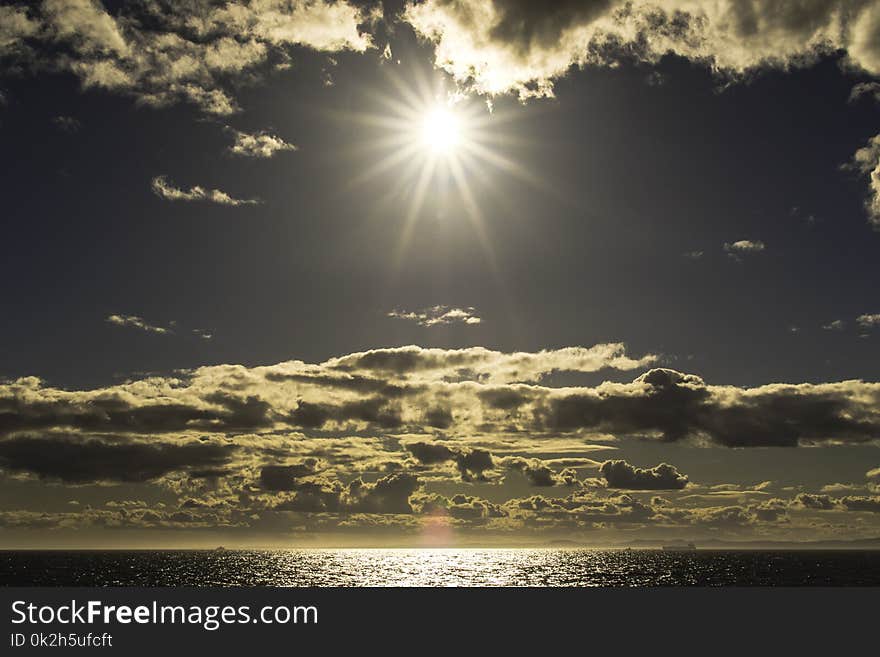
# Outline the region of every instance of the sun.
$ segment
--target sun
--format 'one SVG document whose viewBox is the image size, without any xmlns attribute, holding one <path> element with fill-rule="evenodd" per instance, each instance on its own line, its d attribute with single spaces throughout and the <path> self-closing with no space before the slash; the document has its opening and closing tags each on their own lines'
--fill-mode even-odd
<svg viewBox="0 0 880 657">
<path fill-rule="evenodd" d="M 377 214 L 386 217 L 392 204 L 398 204 L 403 218 L 398 244 L 392 257 L 394 263 L 400 263 L 416 224 L 426 214 L 453 220 L 460 215 L 471 224 L 491 266 L 495 268 L 492 242 L 487 232 L 480 202 L 486 196 L 504 198 L 499 186 L 501 176 L 512 176 L 538 189 L 544 189 L 547 183 L 507 154 L 511 149 L 533 144 L 528 137 L 517 132 L 512 125 L 522 114 L 515 110 L 496 111 L 494 104 L 485 99 L 471 96 L 457 89 L 449 91 L 446 78 L 421 74 L 417 69 L 407 78 L 389 68 L 387 84 L 365 90 L 369 110 L 337 113 L 339 120 L 358 127 L 361 133 L 351 150 L 352 155 L 363 163 L 358 173 L 345 183 L 345 188 L 351 190 L 371 184 L 380 176 L 387 176 Z"/>
<path fill-rule="evenodd" d="M 461 127 L 459 118 L 449 109 L 441 106 L 428 111 L 422 121 L 420 133 L 422 144 L 432 152 L 438 154 L 448 154 L 454 151 L 461 141 Z"/>
</svg>

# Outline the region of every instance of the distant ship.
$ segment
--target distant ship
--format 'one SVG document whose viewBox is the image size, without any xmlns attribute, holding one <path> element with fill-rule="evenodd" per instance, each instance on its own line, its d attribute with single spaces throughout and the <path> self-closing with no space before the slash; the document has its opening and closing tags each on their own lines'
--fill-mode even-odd
<svg viewBox="0 0 880 657">
<path fill-rule="evenodd" d="M 223 546 L 219 546 L 214 548 L 214 552 L 225 552 L 226 550 L 227 549 Z"/>
<path fill-rule="evenodd" d="M 691 543 L 683 544 L 663 545 L 662 548 L 663 551 L 696 551 L 697 549 L 694 543 L 690 542 Z"/>
</svg>

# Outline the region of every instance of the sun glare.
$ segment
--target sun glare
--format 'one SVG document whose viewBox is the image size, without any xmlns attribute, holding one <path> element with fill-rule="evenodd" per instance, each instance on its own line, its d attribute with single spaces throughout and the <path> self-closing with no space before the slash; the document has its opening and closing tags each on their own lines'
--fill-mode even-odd
<svg viewBox="0 0 880 657">
<path fill-rule="evenodd" d="M 353 151 L 358 157 L 367 156 L 370 162 L 347 185 L 353 188 L 362 186 L 382 176 L 393 175 L 384 188 L 381 216 L 386 216 L 392 204 L 400 203 L 404 221 L 393 260 L 398 263 L 405 252 L 415 224 L 427 211 L 437 217 L 451 217 L 450 209 L 467 219 L 474 228 L 490 262 L 494 264 L 493 246 L 487 233 L 480 200 L 491 195 L 505 202 L 499 188 L 500 174 L 515 177 L 537 188 L 542 188 L 544 183 L 515 160 L 510 159 L 499 146 L 503 143 L 508 147 L 528 143 L 528 139 L 511 130 L 511 122 L 518 116 L 517 112 L 496 112 L 493 106 L 484 100 L 448 91 L 444 79 L 414 73 L 408 80 L 390 69 L 388 78 L 391 89 L 373 90 L 368 94 L 378 111 L 340 115 L 347 120 L 359 123 L 370 137 L 354 146 Z"/>
<path fill-rule="evenodd" d="M 435 153 L 449 153 L 453 151 L 460 141 L 460 127 L 459 120 L 452 111 L 445 108 L 437 108 L 426 114 L 421 127 L 421 138 L 424 145 Z"/>
</svg>

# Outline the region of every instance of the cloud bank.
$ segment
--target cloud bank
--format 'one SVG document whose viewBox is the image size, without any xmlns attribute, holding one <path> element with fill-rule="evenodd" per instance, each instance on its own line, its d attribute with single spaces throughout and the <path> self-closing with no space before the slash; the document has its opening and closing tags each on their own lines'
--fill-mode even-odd
<svg viewBox="0 0 880 657">
<path fill-rule="evenodd" d="M 231 79 L 261 75 L 268 69 L 289 68 L 292 48 L 300 46 L 323 52 L 353 51 L 362 52 L 372 46 L 371 38 L 358 27 L 375 17 L 349 3 L 318 0 L 254 0 L 247 2 L 199 3 L 162 3 L 145 0 L 117 4 L 111 12 L 101 3 L 90 0 L 46 0 L 28 5 L 21 3 L 0 7 L 0 57 L 12 69 L 63 71 L 77 76 L 84 88 L 98 88 L 132 95 L 140 104 L 159 107 L 182 101 L 196 105 L 203 112 L 213 115 L 230 115 L 240 109 L 230 93 Z"/>
</svg>

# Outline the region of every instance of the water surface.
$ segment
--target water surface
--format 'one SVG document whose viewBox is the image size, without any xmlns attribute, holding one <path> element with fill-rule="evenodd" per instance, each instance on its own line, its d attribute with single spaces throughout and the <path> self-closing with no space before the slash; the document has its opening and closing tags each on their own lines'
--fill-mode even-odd
<svg viewBox="0 0 880 657">
<path fill-rule="evenodd" d="M 0 583 L 9 586 L 498 586 L 748 586 L 880 586 L 880 551 L 727 551 L 667 552 L 652 550 L 498 549 L 319 549 L 263 551 L 0 551 Z"/>
</svg>

